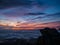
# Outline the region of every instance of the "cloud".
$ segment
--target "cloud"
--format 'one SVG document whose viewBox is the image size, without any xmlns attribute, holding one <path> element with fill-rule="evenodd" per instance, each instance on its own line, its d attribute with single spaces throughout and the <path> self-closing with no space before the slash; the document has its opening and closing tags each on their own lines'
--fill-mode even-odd
<svg viewBox="0 0 60 45">
<path fill-rule="evenodd" d="M 56 21 L 54 22 L 50 22 L 42 24 L 47 26 L 48 27 L 52 27 L 50 28 L 56 27 L 54 28 L 59 28 L 60 24 L 60 21 Z"/>
<path fill-rule="evenodd" d="M 7 8 L 8 7 L 19 6 L 23 6 L 30 7 L 32 5 L 43 5 L 43 3 L 41 2 L 36 1 L 32 0 L 0 0 L 0 5 L 1 3 L 0 8 L 2 9 L 6 7 Z"/>
<path fill-rule="evenodd" d="M 43 14 L 46 16 L 41 17 L 37 17 L 34 19 L 45 18 L 52 18 L 50 19 L 54 18 L 52 19 L 58 19 L 59 21 L 60 17 L 60 13 L 58 12 L 59 13 L 49 14 L 45 14 L 47 15 Z"/>
<path fill-rule="evenodd" d="M 40 8 L 36 6 L 30 7 L 32 8 L 28 8 L 21 6 L 17 6 L 19 7 L 10 8 L 3 10 L 0 11 L 0 15 L 3 15 L 9 17 L 17 17 L 26 16 L 30 15 L 31 16 L 32 15 L 34 16 L 37 15 L 35 16 L 40 15 L 44 15 L 45 13 L 40 12 L 43 10 L 40 10 L 44 8 L 42 7 Z"/>
<path fill-rule="evenodd" d="M 60 21 L 60 13 L 58 12 L 59 13 L 49 14 L 39 15 L 35 15 L 34 17 L 34 15 L 31 17 L 27 19 L 29 23 L 44 23 L 51 22 Z"/>
<path fill-rule="evenodd" d="M 46 13 L 28 13 L 25 15 L 44 15 Z"/>
<path fill-rule="evenodd" d="M 0 29 L 5 29 L 9 30 L 10 29 L 14 30 L 27 29 L 35 29 L 48 27 L 53 28 L 59 28 L 60 26 L 60 21 L 56 21 L 54 22 L 41 23 L 31 23 L 33 24 L 29 23 L 22 23 L 17 25 L 17 27 L 4 25 L 1 24 L 0 27 Z"/>
<path fill-rule="evenodd" d="M 60 18 L 60 12 L 56 12 L 56 13 L 46 15 L 49 16 L 59 16 Z"/>
</svg>

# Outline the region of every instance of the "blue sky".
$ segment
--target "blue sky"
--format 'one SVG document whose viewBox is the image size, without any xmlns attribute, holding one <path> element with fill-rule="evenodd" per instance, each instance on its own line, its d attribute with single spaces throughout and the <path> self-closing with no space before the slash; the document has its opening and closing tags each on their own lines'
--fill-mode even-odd
<svg viewBox="0 0 60 45">
<path fill-rule="evenodd" d="M 25 23 L 38 23 L 36 24 L 40 23 L 44 23 L 53 22 L 60 21 L 59 18 L 60 20 L 60 0 L 7 0 L 9 1 L 5 0 L 1 0 L 0 3 L 1 1 L 0 6 L 0 22 L 4 23 L 4 24 L 8 22 L 11 22 L 18 23 L 16 22 Z M 10 24 L 11 23 L 9 23 L 9 24 Z"/>
</svg>

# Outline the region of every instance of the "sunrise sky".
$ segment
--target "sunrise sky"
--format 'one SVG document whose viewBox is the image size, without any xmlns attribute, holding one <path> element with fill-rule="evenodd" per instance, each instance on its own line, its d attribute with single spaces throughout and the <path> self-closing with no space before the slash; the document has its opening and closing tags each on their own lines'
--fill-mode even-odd
<svg viewBox="0 0 60 45">
<path fill-rule="evenodd" d="M 3 29 L 13 29 L 17 30 L 24 29 L 37 29 L 47 27 L 56 27 L 54 28 L 59 27 L 60 27 L 60 4 L 59 6 L 60 2 L 59 0 L 1 0 L 0 3 L 0 28 Z"/>
</svg>

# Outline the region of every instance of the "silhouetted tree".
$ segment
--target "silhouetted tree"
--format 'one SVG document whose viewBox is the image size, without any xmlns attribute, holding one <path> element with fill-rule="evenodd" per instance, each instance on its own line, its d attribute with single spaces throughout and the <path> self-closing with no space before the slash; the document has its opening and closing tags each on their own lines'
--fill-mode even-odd
<svg viewBox="0 0 60 45">
<path fill-rule="evenodd" d="M 58 31 L 54 28 L 50 28 L 46 27 L 46 28 L 40 30 L 41 34 L 42 32 L 42 37 L 39 37 L 37 43 L 37 45 L 56 45 L 60 44 L 60 43 L 57 42 L 60 41 L 60 37 Z"/>
<path fill-rule="evenodd" d="M 59 29 L 60 31 L 60 28 Z"/>
</svg>

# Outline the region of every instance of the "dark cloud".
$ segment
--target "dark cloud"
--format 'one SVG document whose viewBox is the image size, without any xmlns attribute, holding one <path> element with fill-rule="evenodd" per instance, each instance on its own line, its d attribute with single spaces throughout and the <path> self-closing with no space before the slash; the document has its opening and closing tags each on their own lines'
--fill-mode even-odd
<svg viewBox="0 0 60 45">
<path fill-rule="evenodd" d="M 27 6 L 39 4 L 42 5 L 44 3 L 40 2 L 31 0 L 0 0 L 0 8 L 3 8 L 11 6 Z"/>
<path fill-rule="evenodd" d="M 56 13 L 52 15 L 60 15 L 60 12 Z"/>
<path fill-rule="evenodd" d="M 45 17 L 39 17 L 32 19 L 32 20 L 44 18 Z"/>
<path fill-rule="evenodd" d="M 59 20 L 60 18 L 60 13 L 58 12 L 59 13 L 49 14 L 45 14 L 47 15 L 43 14 L 46 16 L 41 17 L 41 16 L 31 19 L 33 20 L 38 19 L 47 18 L 55 19 Z M 49 19 L 47 19 L 47 20 L 48 20 Z"/>
<path fill-rule="evenodd" d="M 27 1 L 23 0 L 0 0 L 0 8 L 3 8 L 13 6 L 25 5 L 29 5 L 30 3 L 30 1 L 26 0 Z"/>
<path fill-rule="evenodd" d="M 0 4 L 5 5 L 18 5 L 16 4 L 22 5 L 26 5 L 30 4 L 30 2 L 29 4 L 30 0 L 0 0 Z"/>
<path fill-rule="evenodd" d="M 27 15 L 44 15 L 46 13 L 26 13 L 28 14 L 24 14 Z"/>
<path fill-rule="evenodd" d="M 24 6 L 37 5 L 42 6 L 43 5 L 47 5 L 52 6 L 50 5 L 55 6 L 59 6 L 60 8 L 60 0 L 0 0 L 0 8 L 3 8 L 11 6 Z"/>
<path fill-rule="evenodd" d="M 31 20 L 42 19 L 46 17 L 44 16 L 42 17 L 40 16 L 32 19 Z"/>
</svg>

